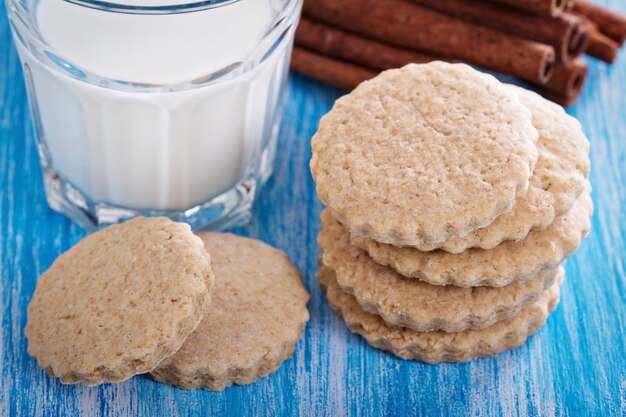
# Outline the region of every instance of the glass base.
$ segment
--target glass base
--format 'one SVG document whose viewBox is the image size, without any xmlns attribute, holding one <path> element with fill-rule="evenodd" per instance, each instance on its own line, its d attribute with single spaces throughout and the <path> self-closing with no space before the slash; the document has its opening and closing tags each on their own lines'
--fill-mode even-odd
<svg viewBox="0 0 626 417">
<path fill-rule="evenodd" d="M 80 191 L 52 170 L 44 168 L 43 174 L 47 201 L 50 207 L 59 213 L 67 216 L 89 231 L 94 231 L 112 224 L 119 223 L 134 217 L 141 216 L 151 217 L 164 216 L 176 221 L 189 223 L 193 230 L 204 229 L 219 231 L 247 223 L 250 218 L 252 206 L 257 192 L 271 173 L 271 169 L 265 170 L 267 175 L 257 176 L 252 175 L 246 178 L 227 191 L 205 202 L 185 210 L 148 210 L 128 208 L 105 203 L 93 203 Z"/>
</svg>

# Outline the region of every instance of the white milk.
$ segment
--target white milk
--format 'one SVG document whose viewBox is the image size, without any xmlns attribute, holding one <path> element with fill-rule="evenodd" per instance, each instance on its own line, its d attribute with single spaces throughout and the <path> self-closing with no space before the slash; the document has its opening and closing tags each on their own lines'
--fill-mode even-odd
<svg viewBox="0 0 626 417">
<path fill-rule="evenodd" d="M 217 8 L 189 13 L 162 15 L 132 15 L 99 11 L 58 0 L 41 0 L 37 8 L 37 25 L 42 37 L 58 55 L 83 71 L 103 78 L 164 86 L 157 92 L 124 92 L 103 81 L 101 86 L 79 81 L 45 66 L 17 41 L 18 49 L 26 68 L 26 78 L 35 93 L 33 107 L 38 108 L 41 132 L 55 170 L 93 201 L 141 209 L 186 209 L 208 200 L 233 186 L 246 175 L 251 163 L 255 162 L 273 128 L 282 80 L 288 65 L 289 42 L 283 42 L 268 60 L 240 75 L 211 85 L 182 90 L 175 85 L 186 84 L 249 56 L 269 29 L 276 15 L 269 0 L 243 0 Z M 134 4 L 157 5 L 174 1 L 145 0 Z"/>
</svg>

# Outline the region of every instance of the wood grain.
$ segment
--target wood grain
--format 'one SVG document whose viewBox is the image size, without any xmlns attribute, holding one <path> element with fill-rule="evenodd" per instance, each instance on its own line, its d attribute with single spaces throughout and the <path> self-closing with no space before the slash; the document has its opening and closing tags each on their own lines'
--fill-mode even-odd
<svg viewBox="0 0 626 417">
<path fill-rule="evenodd" d="M 310 156 L 309 140 L 322 116 L 342 92 L 294 74 L 291 79 L 283 119 L 276 171 L 259 200 L 251 223 L 234 231 L 259 238 L 286 251 L 302 273 L 312 296 L 310 303 L 311 320 L 292 360 L 285 363 L 277 373 L 250 386 L 230 388 L 223 392 L 184 391 L 138 377 L 121 384 L 89 388 L 82 386 L 65 386 L 47 376 L 26 353 L 26 341 L 23 335 L 27 305 L 38 277 L 57 256 L 85 235 L 81 229 L 47 207 L 28 112 L 22 77 L 4 13 L 0 15 L 0 359 L 0 416 L 84 415 L 89 416 L 140 415 L 152 416 L 225 415 L 260 416 L 462 415 L 533 416 L 626 415 L 626 188 L 626 59 L 620 57 L 613 68 L 591 60 L 589 82 L 579 103 L 568 110 L 580 119 L 591 140 L 593 196 L 596 204 L 592 234 L 567 264 L 567 277 L 561 303 L 544 328 L 521 348 L 494 357 L 465 364 L 428 365 L 403 361 L 367 346 L 362 339 L 351 334 L 322 298 L 315 278 L 320 205 L 307 167 Z M 615 0 L 610 4 L 626 12 L 626 5 Z"/>
</svg>

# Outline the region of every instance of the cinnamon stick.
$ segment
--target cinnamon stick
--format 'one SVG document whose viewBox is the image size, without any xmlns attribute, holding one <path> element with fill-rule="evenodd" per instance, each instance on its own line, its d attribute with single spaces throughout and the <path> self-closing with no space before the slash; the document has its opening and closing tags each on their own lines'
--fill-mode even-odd
<svg viewBox="0 0 626 417">
<path fill-rule="evenodd" d="M 581 54 L 587 44 L 588 39 L 587 28 L 581 18 L 569 13 L 564 13 L 557 17 L 534 15 L 525 11 L 513 8 L 503 4 L 499 4 L 484 0 L 410 0 L 413 2 L 437 11 L 498 30 L 513 35 L 553 46 L 559 62 L 567 63 Z"/>
<path fill-rule="evenodd" d="M 352 64 L 322 55 L 298 46 L 294 46 L 291 63 L 291 69 L 301 74 L 311 78 L 337 87 L 346 90 L 352 90 L 362 82 L 370 79 L 376 76 L 376 72 L 369 69 L 364 66 Z M 534 86 L 535 90 L 547 98 L 563 105 L 570 105 L 577 99 L 581 87 L 584 80 L 578 84 L 578 90 L 574 89 L 575 93 L 568 96 L 549 90 L 542 86 L 538 85 Z"/>
<path fill-rule="evenodd" d="M 425 63 L 438 59 L 433 56 L 414 52 L 404 49 L 398 48 L 372 40 L 364 38 L 336 28 L 302 17 L 296 31 L 295 38 L 296 45 L 304 47 L 319 53 L 368 67 L 380 71 L 403 66 L 410 63 Z"/>
<path fill-rule="evenodd" d="M 305 0 L 304 11 L 306 15 L 360 35 L 399 47 L 456 60 L 462 60 L 493 71 L 541 83 L 549 78 L 555 59 L 554 47 L 505 34 L 495 30 L 436 12 L 424 7 L 397 0 L 380 1 L 376 0 Z"/>
<path fill-rule="evenodd" d="M 608 63 L 612 63 L 616 60 L 619 44 L 612 39 L 606 36 L 602 33 L 592 24 L 590 27 L 590 41 L 587 48 L 586 53 L 591 56 Z"/>
<path fill-rule="evenodd" d="M 573 6 L 572 10 L 577 13 L 587 17 L 590 21 L 594 23 L 598 30 L 603 34 L 616 42 L 621 46 L 626 39 L 626 17 L 617 12 L 610 10 L 598 5 L 586 1 L 578 0 Z"/>
<path fill-rule="evenodd" d="M 347 63 L 315 53 L 300 47 L 294 46 L 291 59 L 291 69 L 299 73 L 319 81 L 327 83 L 346 90 L 351 90 L 364 81 L 375 77 L 377 73 L 369 69 L 360 66 Z"/>
<path fill-rule="evenodd" d="M 568 0 L 491 0 L 493 1 L 509 5 L 509 6 L 527 11 L 539 15 L 551 16 L 554 17 L 560 15 L 568 4 Z"/>
<path fill-rule="evenodd" d="M 570 106 L 578 99 L 578 95 L 569 97 L 549 91 L 536 85 L 533 89 L 544 97 L 559 104 L 563 106 Z"/>
<path fill-rule="evenodd" d="M 586 80 L 588 72 L 588 64 L 584 61 L 580 59 L 574 61 L 569 65 L 556 64 L 552 75 L 548 82 L 539 86 L 544 90 L 566 98 L 576 98 L 580 93 Z"/>
</svg>

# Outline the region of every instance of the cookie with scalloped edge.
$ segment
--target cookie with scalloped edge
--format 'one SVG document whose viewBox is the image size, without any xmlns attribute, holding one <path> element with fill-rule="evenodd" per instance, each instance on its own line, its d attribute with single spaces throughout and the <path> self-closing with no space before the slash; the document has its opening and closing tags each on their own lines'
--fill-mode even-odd
<svg viewBox="0 0 626 417">
<path fill-rule="evenodd" d="M 462 362 L 481 357 L 491 356 L 521 345 L 544 325 L 550 312 L 557 306 L 559 299 L 559 287 L 564 275 L 560 273 L 557 282 L 545 291 L 536 302 L 523 308 L 517 315 L 482 329 L 475 329 L 452 333 L 438 331 L 420 332 L 405 328 L 389 326 L 379 316 L 366 312 L 351 295 L 341 290 L 331 269 L 322 266 L 318 274 L 321 286 L 332 309 L 343 318 L 346 324 L 351 331 L 360 335 L 372 346 L 389 352 L 403 359 L 417 360 L 430 363 L 451 362 Z"/>
<path fill-rule="evenodd" d="M 539 272 L 554 268 L 574 253 L 590 230 L 593 211 L 593 203 L 591 199 L 591 189 L 589 185 L 568 212 L 560 216 L 546 229 L 530 232 L 526 238 L 519 242 L 505 241 L 491 250 L 472 248 L 458 254 L 452 254 L 442 250 L 426 252 L 407 247 L 398 247 L 377 242 L 373 240 L 351 236 L 351 243 L 365 250 L 378 263 L 389 266 L 406 277 L 413 277 L 434 285 L 452 285 L 464 287 L 485 286 L 501 287 L 516 282 L 525 282 L 536 276 Z"/>
<path fill-rule="evenodd" d="M 88 385 L 95 385 L 105 382 L 118 382 L 152 370 L 164 359 L 178 351 L 185 340 L 197 327 L 210 300 L 210 291 L 214 280 L 210 265 L 210 259 L 201 240 L 194 235 L 187 224 L 173 222 L 166 218 L 137 218 L 120 224 L 107 227 L 85 238 L 58 258 L 39 279 L 32 299 L 28 307 L 28 322 L 24 331 L 28 341 L 28 353 L 37 359 L 38 365 L 51 375 L 60 378 L 63 383 L 83 382 Z"/>
<path fill-rule="evenodd" d="M 331 111 L 321 119 L 318 130 L 312 139 L 312 157 L 310 165 L 319 198 L 328 205 L 353 234 L 390 244 L 407 246 L 436 245 L 457 236 L 465 236 L 472 231 L 486 226 L 512 207 L 517 197 L 527 191 L 531 174 L 537 159 L 536 143 L 538 134 L 532 123 L 530 111 L 520 102 L 518 95 L 490 75 L 479 72 L 466 65 L 434 62 L 426 64 L 411 64 L 401 68 L 383 72 L 375 78 L 361 84 L 349 94 L 337 100 Z"/>
<path fill-rule="evenodd" d="M 418 245 L 417 249 L 428 251 L 440 248 L 452 253 L 459 253 L 468 248 L 475 247 L 483 249 L 491 249 L 506 240 L 519 241 L 526 237 L 531 230 L 540 230 L 549 226 L 557 216 L 567 212 L 584 189 L 590 171 L 589 143 L 578 121 L 564 111 L 562 107 L 528 90 L 512 85 L 505 86 L 515 92 L 523 103 L 532 113 L 532 123 L 539 133 L 539 138 L 537 143 L 538 159 L 532 174 L 528 191 L 517 197 L 515 204 L 511 210 L 496 218 L 493 223 L 481 229 L 476 230 L 463 237 L 456 237 L 446 241 L 440 245 Z"/>
<path fill-rule="evenodd" d="M 543 292 L 554 283 L 558 268 L 541 273 L 527 282 L 511 284 L 504 287 L 487 287 L 469 288 L 433 285 L 414 279 L 404 277 L 391 268 L 378 264 L 363 250 L 351 245 L 348 231 L 327 212 L 322 217 L 322 230 L 318 237 L 323 264 L 332 269 L 341 289 L 353 296 L 364 310 L 382 317 L 385 322 L 391 325 L 406 327 L 419 332 L 438 330 L 449 332 L 456 332 L 472 328 L 483 328 L 514 315 L 520 311 L 523 307 L 536 301 Z"/>
<path fill-rule="evenodd" d="M 180 350 L 162 362 L 150 374 L 155 380 L 188 389 L 199 388 L 219 391 L 232 384 L 248 384 L 276 371 L 285 360 L 291 357 L 295 344 L 302 334 L 309 316 L 306 304 L 310 296 L 302 284 L 300 273 L 289 260 L 286 254 L 260 241 L 231 234 L 202 232 L 198 233 L 212 257 L 213 270 L 216 276 L 212 302 L 196 331 L 188 337 Z"/>
</svg>

